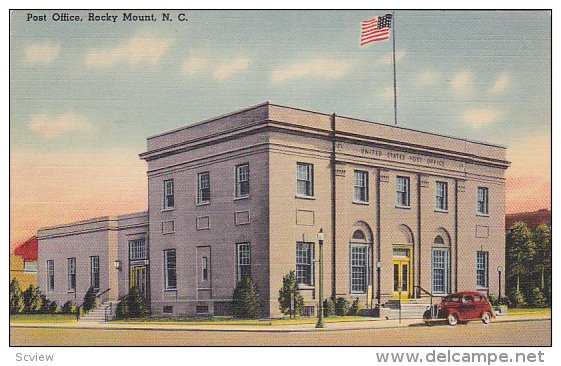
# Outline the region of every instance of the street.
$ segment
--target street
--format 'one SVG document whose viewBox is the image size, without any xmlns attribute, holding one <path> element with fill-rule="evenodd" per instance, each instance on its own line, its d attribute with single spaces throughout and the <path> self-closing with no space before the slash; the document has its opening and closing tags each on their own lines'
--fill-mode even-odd
<svg viewBox="0 0 561 366">
<path fill-rule="evenodd" d="M 422 325 L 391 329 L 368 329 L 337 331 L 291 332 L 265 332 L 203 331 L 145 330 L 79 329 L 41 328 L 10 328 L 10 345 L 15 346 L 551 346 L 551 320 L 496 323 L 487 325 L 477 322 L 452 327 L 444 325 L 436 325 L 432 327 Z"/>
</svg>

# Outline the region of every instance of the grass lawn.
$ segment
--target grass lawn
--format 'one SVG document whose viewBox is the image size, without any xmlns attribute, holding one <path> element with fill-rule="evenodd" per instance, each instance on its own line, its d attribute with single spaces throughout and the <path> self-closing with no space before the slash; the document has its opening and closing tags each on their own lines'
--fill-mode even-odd
<svg viewBox="0 0 561 366">
<path fill-rule="evenodd" d="M 506 315 L 508 316 L 527 315 L 547 315 L 551 316 L 551 308 L 509 308 L 507 311 Z"/>
<path fill-rule="evenodd" d="M 17 314 L 10 314 L 10 323 L 67 323 L 76 322 L 76 315 L 72 314 Z"/>
<path fill-rule="evenodd" d="M 171 318 L 153 318 L 137 319 L 115 320 L 114 323 L 137 324 L 141 323 L 160 324 L 202 324 L 200 325 L 209 324 L 238 325 L 272 326 L 277 325 L 313 324 L 317 323 L 317 318 L 311 317 L 291 319 L 287 318 L 258 320 L 254 319 L 213 318 Z M 350 322 L 359 321 L 366 321 L 375 320 L 377 319 L 357 316 L 347 316 L 343 317 L 334 317 L 324 318 L 326 323 Z"/>
</svg>

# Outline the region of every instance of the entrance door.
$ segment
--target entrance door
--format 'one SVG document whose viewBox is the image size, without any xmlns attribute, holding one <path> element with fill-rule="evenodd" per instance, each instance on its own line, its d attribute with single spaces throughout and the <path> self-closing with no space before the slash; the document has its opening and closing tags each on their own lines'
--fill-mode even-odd
<svg viewBox="0 0 561 366">
<path fill-rule="evenodd" d="M 146 266 L 137 266 L 135 267 L 131 267 L 130 272 L 130 279 L 129 283 L 130 287 L 136 286 L 145 297 L 146 295 L 146 275 L 147 271 L 146 270 Z"/>
<path fill-rule="evenodd" d="M 393 286 L 394 296 L 393 294 L 394 299 L 398 299 L 401 291 L 401 299 L 406 299 L 410 297 L 411 291 L 411 268 L 410 249 L 394 249 L 393 265 L 394 277 L 394 282 Z"/>
</svg>

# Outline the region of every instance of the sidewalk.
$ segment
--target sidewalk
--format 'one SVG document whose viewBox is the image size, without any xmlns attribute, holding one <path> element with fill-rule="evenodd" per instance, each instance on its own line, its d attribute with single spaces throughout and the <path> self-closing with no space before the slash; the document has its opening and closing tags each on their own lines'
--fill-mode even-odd
<svg viewBox="0 0 561 366">
<path fill-rule="evenodd" d="M 156 324 L 151 324 L 150 322 L 124 323 L 111 322 L 103 323 L 22 323 L 15 322 L 9 325 L 16 328 L 48 328 L 83 329 L 124 330 L 122 329 L 137 330 L 180 331 L 208 331 L 231 332 L 311 332 L 344 331 L 372 329 L 386 329 L 425 326 L 423 322 L 419 319 L 403 319 L 400 324 L 398 320 L 386 320 L 374 318 L 368 318 L 368 320 L 351 322 L 327 323 L 324 329 L 317 329 L 314 324 L 267 325 L 238 325 L 212 324 L 164 324 L 160 323 Z M 551 320 L 551 316 L 547 315 L 518 315 L 516 316 L 501 316 L 494 319 L 492 323 Z"/>
</svg>

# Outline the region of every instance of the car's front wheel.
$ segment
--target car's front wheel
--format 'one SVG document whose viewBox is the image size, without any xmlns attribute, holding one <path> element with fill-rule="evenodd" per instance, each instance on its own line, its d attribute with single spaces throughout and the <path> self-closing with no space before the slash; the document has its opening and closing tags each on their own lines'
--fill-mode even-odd
<svg viewBox="0 0 561 366">
<path fill-rule="evenodd" d="M 447 321 L 449 325 L 454 326 L 458 324 L 458 320 L 459 320 L 457 315 L 452 313 L 453 314 L 449 314 L 447 318 Z"/>
<path fill-rule="evenodd" d="M 489 312 L 485 312 L 482 317 L 482 322 L 485 324 L 489 324 L 491 321 L 491 314 Z"/>
</svg>

